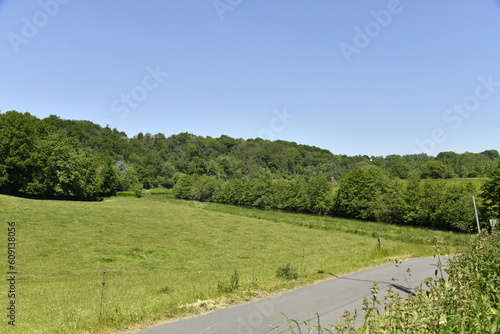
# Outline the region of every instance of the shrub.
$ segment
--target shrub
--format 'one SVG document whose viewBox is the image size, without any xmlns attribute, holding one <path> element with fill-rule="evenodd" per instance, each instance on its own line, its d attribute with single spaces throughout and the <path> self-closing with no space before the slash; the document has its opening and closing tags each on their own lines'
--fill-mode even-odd
<svg viewBox="0 0 500 334">
<path fill-rule="evenodd" d="M 217 287 L 218 291 L 224 293 L 228 293 L 232 292 L 238 288 L 239 286 L 239 274 L 237 270 L 236 269 L 228 281 L 224 282 L 223 281 L 219 281 Z"/>
<path fill-rule="evenodd" d="M 392 303 L 386 304 L 386 313 L 379 318 L 363 324 L 359 331 L 373 333 L 398 333 L 402 332 L 417 333 L 500 333 L 500 313 L 498 309 L 500 302 L 500 233 L 491 234 L 483 233 L 475 238 L 468 247 L 460 255 L 450 260 L 448 272 L 449 276 L 448 281 L 438 277 L 440 266 L 439 262 L 435 279 L 426 279 L 426 284 L 430 289 L 404 301 L 393 291 L 389 291 L 387 299 Z"/>
<path fill-rule="evenodd" d="M 444 270 L 450 275 L 447 280 L 443 279 L 441 262 L 438 261 L 434 279 L 430 277 L 424 281 L 429 290 L 425 292 L 418 288 L 416 294 L 404 299 L 395 291 L 393 287 L 389 287 L 385 296 L 385 312 L 379 316 L 379 305 L 381 304 L 377 281 L 373 285 L 371 298 L 365 298 L 363 305 L 363 323 L 357 328 L 359 315 L 357 311 L 353 312 L 346 310 L 342 321 L 330 327 L 337 333 L 477 333 L 500 333 L 500 232 L 490 234 L 486 232 L 474 238 L 463 252 L 449 261 L 449 268 Z M 318 315 L 317 324 L 313 324 L 311 320 L 303 322 L 310 328 L 317 329 L 317 333 L 333 333 L 330 329 L 322 326 Z M 291 332 L 295 334 L 293 326 L 298 321 L 287 318 Z M 281 270 L 291 266 L 289 264 Z"/>
<path fill-rule="evenodd" d="M 291 266 L 290 262 L 287 265 L 281 266 L 277 268 L 276 273 L 276 277 L 279 278 L 289 280 L 294 280 L 298 279 L 298 271 L 297 267 Z"/>
</svg>

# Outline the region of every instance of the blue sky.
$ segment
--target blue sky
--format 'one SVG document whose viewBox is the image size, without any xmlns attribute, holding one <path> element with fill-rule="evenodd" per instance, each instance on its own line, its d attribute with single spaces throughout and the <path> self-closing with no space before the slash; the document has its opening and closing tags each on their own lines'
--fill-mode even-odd
<svg viewBox="0 0 500 334">
<path fill-rule="evenodd" d="M 68 119 L 83 119 L 115 128 L 132 136 L 140 132 L 174 134 L 185 132 L 214 137 L 224 134 L 239 138 L 281 139 L 328 149 L 336 154 L 388 155 L 422 152 L 434 155 L 442 151 L 473 152 L 500 148 L 500 1 L 430 0 L 415 1 L 407 0 L 362 1 L 342 0 L 183 0 L 117 1 L 48 0 L 34 1 L 0 0 L 0 111 L 25 111 L 42 118 L 52 114 Z"/>
</svg>

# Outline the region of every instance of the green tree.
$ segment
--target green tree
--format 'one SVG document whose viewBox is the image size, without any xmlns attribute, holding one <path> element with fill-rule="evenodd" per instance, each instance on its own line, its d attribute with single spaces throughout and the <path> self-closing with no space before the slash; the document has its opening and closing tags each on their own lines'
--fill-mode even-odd
<svg viewBox="0 0 500 334">
<path fill-rule="evenodd" d="M 330 181 L 324 176 L 315 176 L 307 181 L 303 181 L 301 185 L 300 191 L 296 196 L 298 200 L 300 211 L 312 212 L 313 213 L 326 214 L 331 211 L 333 204 L 333 190 Z"/>
<path fill-rule="evenodd" d="M 32 172 L 37 171 L 43 168 L 41 159 L 46 158 L 37 153 L 40 145 L 40 138 L 47 134 L 49 130 L 40 120 L 28 113 L 19 113 L 14 111 L 10 111 L 4 114 L 0 114 L 0 191 L 9 194 L 21 194 L 31 190 L 34 186 L 31 187 L 27 185 L 32 181 Z M 39 191 L 43 191 L 42 187 L 38 187 Z"/>
<path fill-rule="evenodd" d="M 454 184 L 447 187 L 443 195 L 442 202 L 438 212 L 438 219 L 441 223 L 441 227 L 450 228 L 464 232 L 471 232 L 475 230 L 475 215 L 472 203 L 472 196 L 476 194 L 476 190 L 473 184 L 469 182 L 465 184 Z"/>
<path fill-rule="evenodd" d="M 414 198 L 407 198 L 408 203 L 413 203 L 414 207 L 413 215 L 414 219 L 411 223 L 424 226 L 434 226 L 438 227 L 443 225 L 439 218 L 439 213 L 443 200 L 444 192 L 445 188 L 442 183 L 440 183 L 434 180 L 426 179 L 427 180 L 422 180 Z"/>
<path fill-rule="evenodd" d="M 490 159 L 492 160 L 499 159 L 500 157 L 500 152 L 499 154 L 498 150 L 490 149 L 492 150 L 487 150 L 480 153 L 486 156 Z"/>
<path fill-rule="evenodd" d="M 410 172 L 410 168 L 407 164 L 399 162 L 398 162 L 389 167 L 389 172 L 396 177 L 400 178 L 401 179 L 407 179 L 409 176 Z"/>
<path fill-rule="evenodd" d="M 372 165 L 367 167 L 359 167 L 354 169 L 345 175 L 337 192 L 335 200 L 335 212 L 342 216 L 364 219 L 375 219 L 375 214 L 373 210 L 375 206 L 375 202 L 378 194 L 384 191 L 388 186 L 388 176 L 379 168 Z"/>
<path fill-rule="evenodd" d="M 291 180 L 280 179 L 272 180 L 272 192 L 271 207 L 273 208 L 287 210 L 299 210 L 300 206 L 299 200 L 297 194 L 299 193 L 303 183 L 303 180 L 297 177 Z"/>
<path fill-rule="evenodd" d="M 221 185 L 223 181 L 220 180 L 212 176 L 203 175 L 199 176 L 193 176 L 193 185 L 189 195 L 190 199 L 201 201 L 212 201 L 214 195 L 217 191 Z"/>
<path fill-rule="evenodd" d="M 244 198 L 244 194 L 246 186 L 243 180 L 239 179 L 231 179 L 221 184 L 214 196 L 215 201 L 222 203 L 230 204 L 239 205 L 245 204 Z"/>
<path fill-rule="evenodd" d="M 175 185 L 173 188 L 173 193 L 176 198 L 185 199 L 191 199 L 191 194 L 194 184 L 194 177 L 190 175 L 184 175 L 180 176 Z"/>
<path fill-rule="evenodd" d="M 440 161 L 436 160 L 432 160 L 427 162 L 426 162 L 420 167 L 421 173 L 421 177 L 424 179 L 428 178 L 435 179 L 440 179 L 445 177 L 447 170 L 447 168 L 445 164 Z"/>
<path fill-rule="evenodd" d="M 499 163 L 491 176 L 490 180 L 485 183 L 482 188 L 481 198 L 483 199 L 483 205 L 486 211 L 486 214 L 492 218 L 500 218 L 500 163 Z"/>
<path fill-rule="evenodd" d="M 406 217 L 408 210 L 408 206 L 405 200 L 404 187 L 406 181 L 395 179 L 393 180 L 389 180 L 386 187 L 380 189 L 377 193 L 372 204 L 371 210 L 376 220 L 381 222 L 398 224 L 406 222 Z"/>
</svg>

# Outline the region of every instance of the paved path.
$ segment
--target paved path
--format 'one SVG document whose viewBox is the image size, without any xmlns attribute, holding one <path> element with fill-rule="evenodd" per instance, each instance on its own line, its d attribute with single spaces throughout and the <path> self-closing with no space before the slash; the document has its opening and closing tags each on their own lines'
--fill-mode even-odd
<svg viewBox="0 0 500 334">
<path fill-rule="evenodd" d="M 234 306 L 204 315 L 160 325 L 138 332 L 138 334 L 249 334 L 279 333 L 276 328 L 283 333 L 289 333 L 288 326 L 284 314 L 290 319 L 305 320 L 312 318 L 315 324 L 315 314 L 319 313 L 322 326 L 335 324 L 342 316 L 346 308 L 352 311 L 356 308 L 361 311 L 362 302 L 364 298 L 371 295 L 370 291 L 374 281 L 379 282 L 381 292 L 391 285 L 403 295 L 418 286 L 428 277 L 433 277 L 436 269 L 436 258 L 422 258 L 404 261 L 399 268 L 393 263 L 361 271 L 293 290 L 276 297 Z M 409 279 L 405 278 L 407 267 L 412 271 Z"/>
</svg>

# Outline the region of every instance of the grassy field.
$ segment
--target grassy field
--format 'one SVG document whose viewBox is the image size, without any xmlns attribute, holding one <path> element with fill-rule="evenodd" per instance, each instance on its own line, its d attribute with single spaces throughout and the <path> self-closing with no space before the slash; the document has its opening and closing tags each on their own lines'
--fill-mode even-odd
<svg viewBox="0 0 500 334">
<path fill-rule="evenodd" d="M 35 333 L 103 333 L 118 332 L 127 328 L 205 312 L 239 302 L 268 296 L 276 292 L 394 260 L 434 255 L 434 239 L 441 241 L 443 252 L 453 253 L 469 236 L 446 232 L 290 213 L 175 200 L 166 195 L 150 195 L 140 199 L 121 197 L 99 202 L 36 201 L 0 195 L 0 217 L 3 225 L 2 248 L 7 259 L 7 222 L 15 220 L 17 241 L 16 328 L 7 325 L 6 316 L 0 326 L 0 332 Z M 276 269 L 289 263 L 299 270 L 299 279 L 290 281 L 276 278 Z M 0 284 L 1 305 L 8 305 L 8 285 L 6 280 Z M 239 283 L 231 293 L 225 288 L 236 269 L 239 275 Z M 381 236 L 383 246 L 378 250 L 377 238 Z M 5 259 L 3 271 L 9 271 Z"/>
</svg>

